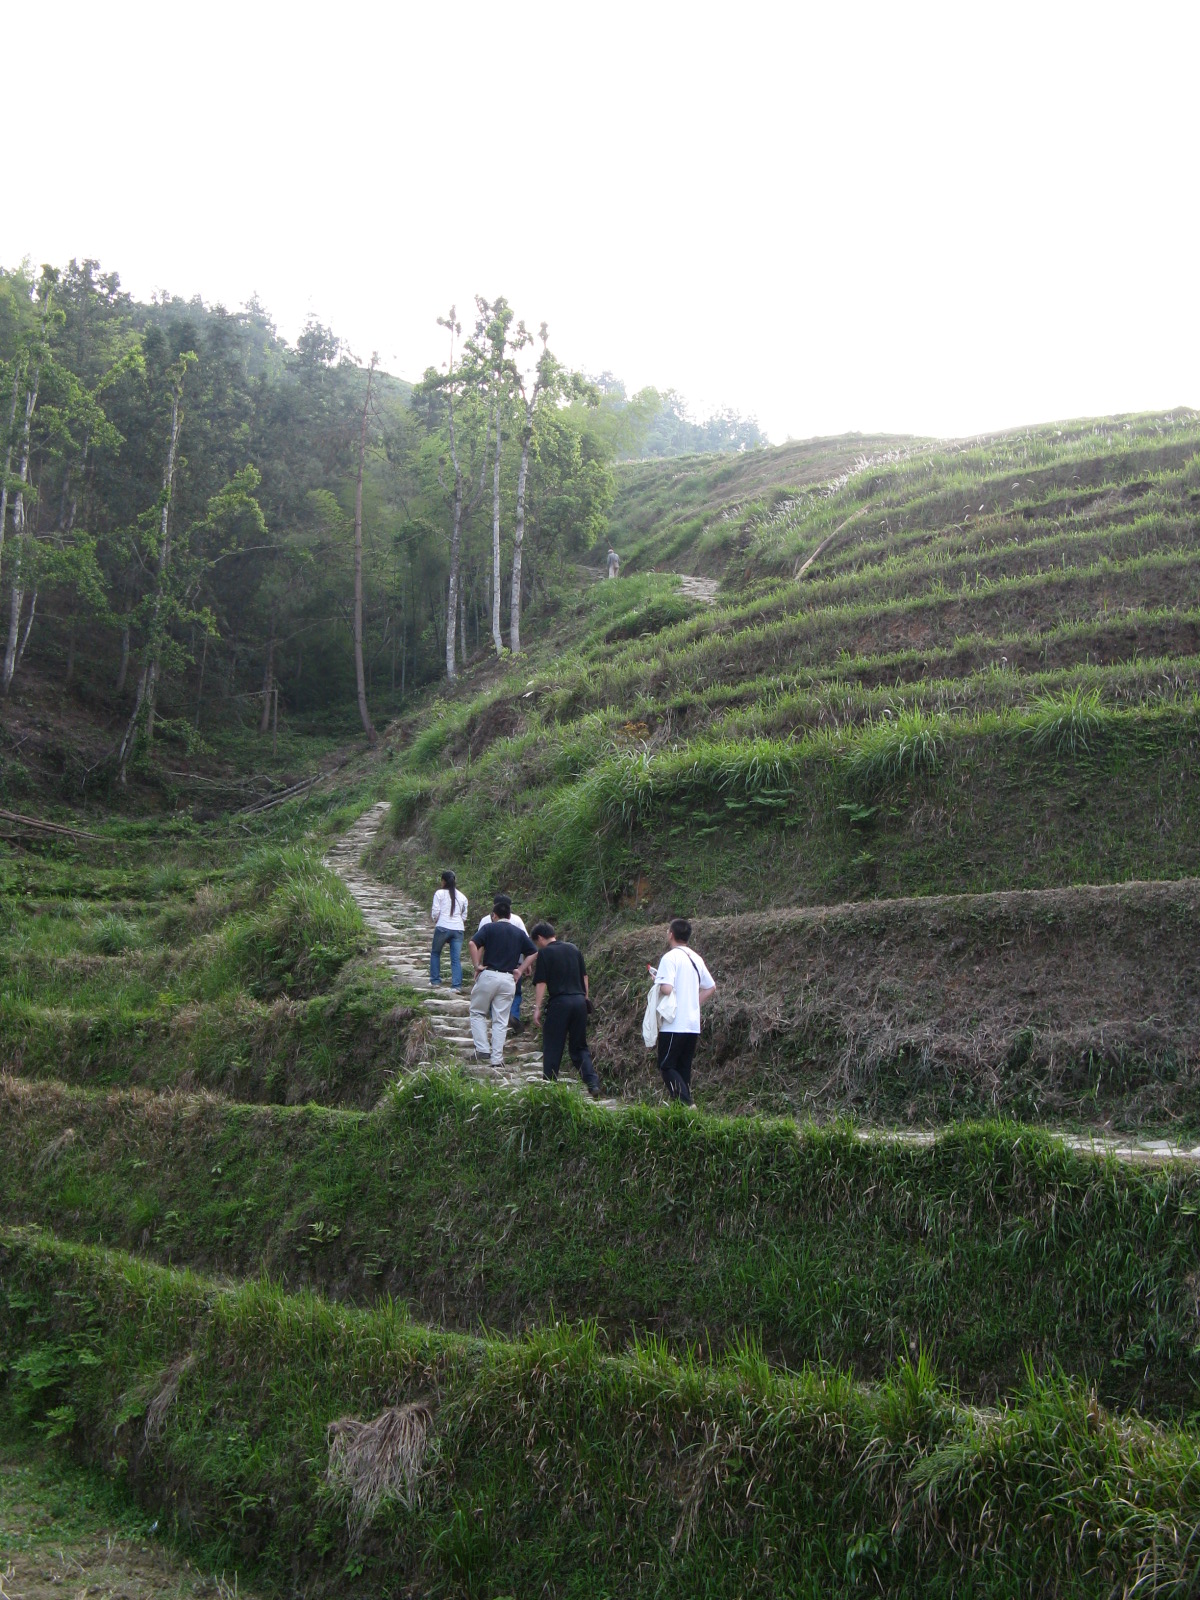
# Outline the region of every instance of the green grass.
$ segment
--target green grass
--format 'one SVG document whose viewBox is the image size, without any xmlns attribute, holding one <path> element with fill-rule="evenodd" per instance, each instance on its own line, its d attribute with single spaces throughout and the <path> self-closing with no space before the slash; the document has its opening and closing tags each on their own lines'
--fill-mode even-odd
<svg viewBox="0 0 1200 1600">
<path fill-rule="evenodd" d="M 610 1340 L 652 1328 L 678 1351 L 687 1340 L 719 1355 L 749 1337 L 775 1363 L 827 1362 L 876 1379 L 910 1349 L 925 1348 L 964 1393 L 991 1399 L 1020 1387 L 1027 1355 L 1043 1373 L 1062 1366 L 1112 1400 L 1180 1416 L 1194 1409 L 1200 1367 L 1196 1296 L 1200 1176 L 1189 1169 L 1136 1169 L 1071 1153 L 1048 1137 L 1010 1123 L 963 1127 L 927 1148 L 861 1142 L 846 1126 L 822 1130 L 763 1119 L 688 1118 L 665 1109 L 600 1112 L 552 1089 L 515 1097 L 437 1075 L 414 1077 L 371 1116 L 307 1107 L 286 1111 L 180 1099 L 170 1102 L 5 1085 L 0 1210 L 82 1241 L 121 1244 L 161 1260 L 253 1277 L 263 1271 L 367 1304 L 385 1293 L 457 1328 L 529 1329 L 565 1313 L 594 1320 Z"/>
<path fill-rule="evenodd" d="M 358 908 L 308 835 L 310 827 L 344 823 L 362 807 L 323 808 L 311 803 L 247 825 L 115 823 L 98 842 L 83 848 L 0 855 L 4 939 L 0 952 L 0 1059 L 28 1074 L 102 1084 L 201 1085 L 246 1098 L 291 1101 L 313 1098 L 371 1105 L 407 1056 L 407 1025 L 418 997 L 397 986 L 363 959 L 369 944 Z"/>
<path fill-rule="evenodd" d="M 214 1565 L 236 1564 L 280 1585 L 302 1570 L 307 1588 L 374 1596 L 411 1586 L 431 1593 L 613 1595 L 1102 1595 L 1142 1588 L 1184 1595 L 1200 1578 L 1192 1531 L 1200 1515 L 1200 1454 L 1193 1434 L 1106 1413 L 1084 1387 L 1033 1376 L 1003 1410 L 974 1409 L 940 1386 L 928 1359 L 904 1356 L 878 1386 L 862 1387 L 831 1369 L 772 1374 L 750 1340 L 713 1367 L 670 1354 L 653 1335 L 611 1354 L 590 1324 L 554 1325 L 517 1342 L 431 1333 L 388 1306 L 364 1312 L 281 1294 L 267 1281 L 235 1289 L 11 1229 L 3 1234 L 5 1409 L 32 1427 L 54 1414 L 77 1450 L 120 1474 L 169 1521 L 184 1524 Z M 347 1413 L 369 1419 L 384 1406 L 424 1398 L 433 1415 L 410 1498 L 389 1498 L 356 1539 L 342 1498 L 325 1484 L 326 1425 Z"/>
</svg>

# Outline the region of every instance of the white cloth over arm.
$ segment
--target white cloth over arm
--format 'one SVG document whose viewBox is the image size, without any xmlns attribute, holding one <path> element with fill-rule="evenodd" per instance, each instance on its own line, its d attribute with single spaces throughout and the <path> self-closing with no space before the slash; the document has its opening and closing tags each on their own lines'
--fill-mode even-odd
<svg viewBox="0 0 1200 1600">
<path fill-rule="evenodd" d="M 642 1029 L 644 1043 L 647 1048 L 655 1048 L 660 1025 L 667 1026 L 675 1020 L 677 1002 L 674 994 L 662 995 L 656 981 L 648 993 Z"/>
</svg>

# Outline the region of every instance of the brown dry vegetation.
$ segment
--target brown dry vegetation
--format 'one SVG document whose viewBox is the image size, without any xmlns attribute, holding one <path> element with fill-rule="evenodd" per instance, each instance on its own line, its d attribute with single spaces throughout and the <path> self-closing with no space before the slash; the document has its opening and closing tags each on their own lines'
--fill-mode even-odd
<svg viewBox="0 0 1200 1600">
<path fill-rule="evenodd" d="M 810 1112 L 853 1111 L 919 1122 L 956 1114 L 1014 1113 L 1050 1119 L 1086 1116 L 1126 1126 L 1177 1121 L 1195 1128 L 1200 1080 L 1200 960 L 1197 955 L 1200 879 L 1187 881 L 881 901 L 697 920 L 693 942 L 722 977 L 699 1068 L 709 1100 L 730 1109 L 776 1104 Z M 597 1035 L 597 1055 L 607 1071 L 629 1086 L 647 1077 L 647 1057 L 639 1034 L 642 979 L 628 979 L 662 954 L 662 929 L 614 931 L 592 957 L 597 986 L 612 995 Z"/>
</svg>

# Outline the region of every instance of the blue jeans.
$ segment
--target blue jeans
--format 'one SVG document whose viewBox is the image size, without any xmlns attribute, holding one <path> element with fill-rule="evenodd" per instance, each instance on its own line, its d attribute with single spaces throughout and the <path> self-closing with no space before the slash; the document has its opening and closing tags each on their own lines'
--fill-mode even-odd
<svg viewBox="0 0 1200 1600">
<path fill-rule="evenodd" d="M 451 964 L 451 981 L 454 989 L 461 989 L 462 983 L 461 951 L 464 933 L 439 926 L 434 929 L 430 963 L 430 984 L 436 986 L 441 984 L 441 952 L 444 945 L 449 944 Z"/>
<path fill-rule="evenodd" d="M 514 999 L 510 1012 L 510 1024 L 519 1019 L 521 1002 L 522 988 L 522 980 L 516 984 Z"/>
</svg>

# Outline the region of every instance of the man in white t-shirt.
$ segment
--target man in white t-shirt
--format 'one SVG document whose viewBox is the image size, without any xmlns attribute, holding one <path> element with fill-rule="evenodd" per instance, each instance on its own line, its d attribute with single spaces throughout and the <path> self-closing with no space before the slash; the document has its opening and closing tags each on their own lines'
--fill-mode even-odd
<svg viewBox="0 0 1200 1600">
<path fill-rule="evenodd" d="M 701 1028 L 701 1010 L 716 994 L 716 985 L 703 959 L 688 947 L 693 928 L 686 919 L 676 918 L 668 925 L 668 951 L 657 965 L 656 982 L 661 995 L 676 995 L 675 1019 L 669 1024 L 660 1023 L 657 1040 L 658 1062 L 668 1096 L 690 1106 L 692 1063 Z"/>
</svg>

